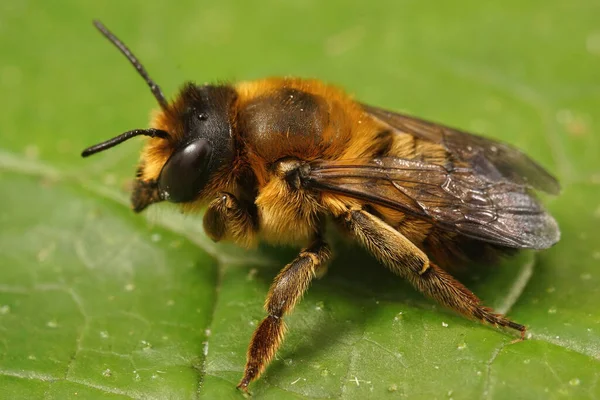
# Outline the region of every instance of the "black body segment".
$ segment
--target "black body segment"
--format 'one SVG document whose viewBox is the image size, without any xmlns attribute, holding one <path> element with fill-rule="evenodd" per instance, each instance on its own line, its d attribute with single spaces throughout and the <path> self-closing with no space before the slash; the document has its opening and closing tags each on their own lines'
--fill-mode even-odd
<svg viewBox="0 0 600 400">
<path fill-rule="evenodd" d="M 292 153 L 309 145 L 319 146 L 323 139 L 323 134 L 329 122 L 328 104 L 322 97 L 295 89 L 283 88 L 271 93 L 257 97 L 248 103 L 240 112 L 239 119 L 243 134 L 265 158 L 270 159 L 276 157 L 277 146 L 273 147 L 273 143 L 282 140 Z"/>
<path fill-rule="evenodd" d="M 200 193 L 214 172 L 233 160 L 234 152 L 234 144 L 232 128 L 232 118 L 233 114 L 232 105 L 236 96 L 235 90 L 227 86 L 197 86 L 188 82 L 181 91 L 182 106 L 175 105 L 168 110 L 181 123 L 180 130 L 174 136 L 177 143 L 172 144 L 175 149 L 161 171 L 158 181 L 159 188 L 162 198 L 173 202 L 189 202 L 194 200 Z"/>
<path fill-rule="evenodd" d="M 234 144 L 232 123 L 234 116 L 233 104 L 237 95 L 235 90 L 229 86 L 215 86 L 211 85 L 199 86 L 189 83 L 183 86 L 180 96 L 180 105 L 174 107 L 168 112 L 176 114 L 174 119 L 182 122 L 181 131 L 178 135 L 179 146 L 183 146 L 197 139 L 204 139 L 209 142 L 213 150 L 213 155 L 209 168 L 231 161 L 234 155 Z"/>
</svg>

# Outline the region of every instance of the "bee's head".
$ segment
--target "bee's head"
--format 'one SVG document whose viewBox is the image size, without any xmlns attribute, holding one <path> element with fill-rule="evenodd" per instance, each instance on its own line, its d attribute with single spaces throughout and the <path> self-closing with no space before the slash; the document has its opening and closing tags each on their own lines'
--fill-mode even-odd
<svg viewBox="0 0 600 400">
<path fill-rule="evenodd" d="M 228 86 L 197 86 L 191 83 L 185 84 L 176 100 L 169 104 L 164 97 L 159 87 L 151 80 L 143 67 L 127 47 L 100 23 L 95 20 L 94 25 L 126 56 L 150 87 L 161 108 L 154 121 L 153 128 L 132 130 L 84 150 L 81 155 L 85 157 L 110 148 L 135 136 L 143 135 L 151 137 L 143 151 L 132 198 L 132 204 L 135 211 L 140 211 L 153 203 L 165 200 L 177 203 L 189 203 L 201 198 L 204 190 L 214 174 L 226 167 L 233 158 L 232 119 L 232 106 L 236 96 L 235 90 Z"/>
</svg>

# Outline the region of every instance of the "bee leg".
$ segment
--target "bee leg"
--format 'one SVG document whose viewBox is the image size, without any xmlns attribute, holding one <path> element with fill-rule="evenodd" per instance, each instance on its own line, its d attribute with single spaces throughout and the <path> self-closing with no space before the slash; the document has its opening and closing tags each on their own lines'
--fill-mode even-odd
<svg viewBox="0 0 600 400">
<path fill-rule="evenodd" d="M 311 281 L 321 267 L 327 262 L 331 255 L 330 248 L 321 238 L 317 238 L 308 248 L 302 250 L 294 260 L 283 268 L 274 280 L 269 291 L 265 304 L 265 308 L 268 314 L 262 321 L 255 331 L 249 344 L 244 375 L 237 387 L 242 390 L 247 391 L 248 384 L 258 378 L 272 359 L 283 339 L 285 328 L 283 316 L 291 311 L 306 291 Z"/>
<path fill-rule="evenodd" d="M 256 237 L 256 220 L 252 213 L 239 201 L 231 193 L 222 192 L 210 203 L 203 217 L 203 227 L 208 236 L 215 242 L 225 239 L 230 239 L 243 246 L 249 247 L 253 244 Z"/>
<path fill-rule="evenodd" d="M 497 327 L 507 327 L 521 332 L 521 340 L 525 337 L 526 327 L 516 323 L 495 312 L 489 308 L 482 306 L 480 300 L 469 290 L 445 271 L 430 261 L 426 255 L 403 235 L 373 215 L 363 210 L 349 210 L 342 218 L 345 226 L 365 247 L 394 273 L 408 280 L 415 288 L 443 305 L 468 317 L 477 319 L 491 324 Z"/>
</svg>

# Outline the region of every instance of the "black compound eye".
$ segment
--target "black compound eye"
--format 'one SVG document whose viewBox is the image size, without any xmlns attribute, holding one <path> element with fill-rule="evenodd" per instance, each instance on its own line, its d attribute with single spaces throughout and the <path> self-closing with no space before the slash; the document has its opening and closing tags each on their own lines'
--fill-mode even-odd
<svg viewBox="0 0 600 400">
<path fill-rule="evenodd" d="M 158 180 L 159 189 L 164 199 L 176 203 L 192 201 L 202 189 L 206 183 L 209 174 L 208 167 L 212 152 L 212 148 L 209 142 L 204 139 L 198 139 L 175 151 L 171 156 L 163 167 Z"/>
</svg>

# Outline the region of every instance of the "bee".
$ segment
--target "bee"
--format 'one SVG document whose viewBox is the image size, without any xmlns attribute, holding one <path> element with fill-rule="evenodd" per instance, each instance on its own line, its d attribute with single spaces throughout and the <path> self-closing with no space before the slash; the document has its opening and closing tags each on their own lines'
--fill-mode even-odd
<svg viewBox="0 0 600 400">
<path fill-rule="evenodd" d="M 213 241 L 229 240 L 249 248 L 260 239 L 270 243 L 304 246 L 296 258 L 284 267 L 272 283 L 265 303 L 266 315 L 251 337 L 244 373 L 238 387 L 246 392 L 249 384 L 261 375 L 282 343 L 284 335 L 284 317 L 292 311 L 313 280 L 323 272 L 332 255 L 324 233 L 327 223 L 354 239 L 391 271 L 408 281 L 419 291 L 453 311 L 494 326 L 518 331 L 522 341 L 527 328 L 482 305 L 479 298 L 451 275 L 452 267 L 475 261 L 481 262 L 518 249 L 545 249 L 556 243 L 561 235 L 557 223 L 534 195 L 535 190 L 558 195 L 560 187 L 556 179 L 525 154 L 506 144 L 442 125 L 357 102 L 341 90 L 317 80 L 278 78 L 218 85 L 185 83 L 173 101 L 168 101 L 133 53 L 99 21 L 93 22 L 97 29 L 122 52 L 148 85 L 159 106 L 149 128 L 132 130 L 84 150 L 82 157 L 101 152 L 139 135 L 148 137 L 140 159 L 131 198 L 133 211 L 138 212 L 155 203 L 166 201 L 180 204 L 185 212 L 204 207 L 203 228 Z"/>
</svg>

